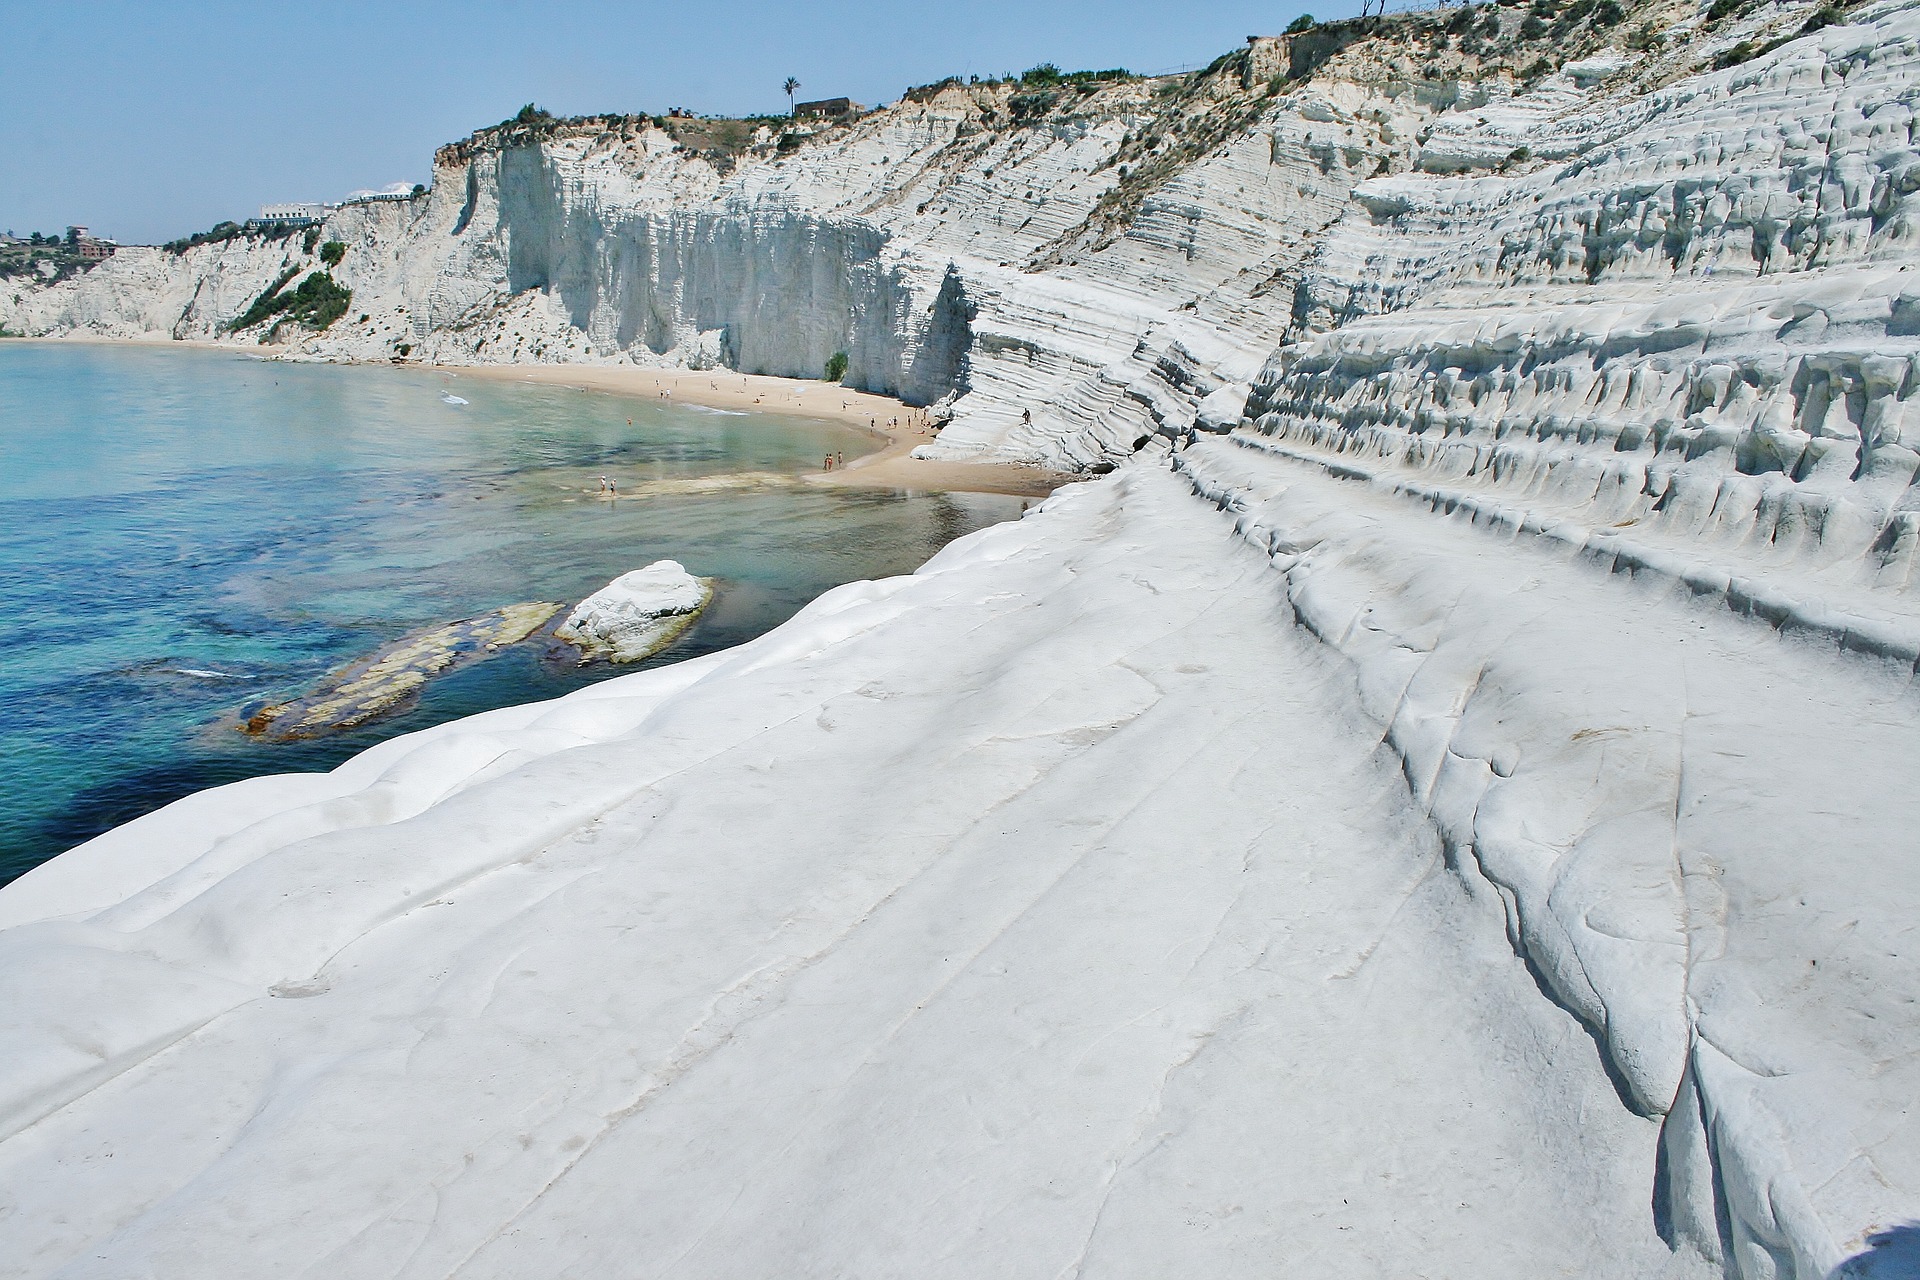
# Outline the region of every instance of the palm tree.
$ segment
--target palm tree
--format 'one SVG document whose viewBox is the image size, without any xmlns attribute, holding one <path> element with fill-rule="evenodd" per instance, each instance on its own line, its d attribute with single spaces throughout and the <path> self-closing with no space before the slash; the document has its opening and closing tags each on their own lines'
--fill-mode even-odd
<svg viewBox="0 0 1920 1280">
<path fill-rule="evenodd" d="M 795 111 L 794 98 L 795 93 L 802 84 L 795 78 L 790 76 L 784 81 L 783 88 L 790 101 L 790 115 Z"/>
</svg>

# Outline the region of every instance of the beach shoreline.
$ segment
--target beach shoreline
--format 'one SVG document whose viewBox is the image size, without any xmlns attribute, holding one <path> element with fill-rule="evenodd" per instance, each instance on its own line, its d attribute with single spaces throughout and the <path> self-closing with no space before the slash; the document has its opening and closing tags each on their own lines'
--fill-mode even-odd
<svg viewBox="0 0 1920 1280">
<path fill-rule="evenodd" d="M 913 448 L 934 438 L 933 430 L 916 425 L 922 412 L 895 398 L 819 381 L 719 370 L 583 364 L 472 364 L 324 359 L 275 354 L 276 348 L 252 349 L 237 343 L 153 337 L 72 336 L 10 339 L 23 342 L 101 344 L 225 351 L 266 360 L 404 369 L 482 379 L 565 387 L 616 395 L 665 399 L 719 409 L 788 414 L 836 422 L 874 436 L 880 446 L 829 471 L 804 472 L 800 480 L 811 485 L 932 492 L 976 492 L 1043 498 L 1064 484 L 1086 480 L 1086 476 L 1022 463 L 924 460 L 911 457 Z"/>
<path fill-rule="evenodd" d="M 918 425 L 924 413 L 895 398 L 823 382 L 720 370 L 655 369 L 638 366 L 409 364 L 400 366 L 500 381 L 515 381 L 661 399 L 712 408 L 805 416 L 850 426 L 878 439 L 880 447 L 833 469 L 803 474 L 802 481 L 814 485 L 940 492 L 979 492 L 1043 498 L 1059 487 L 1087 477 L 1019 463 L 930 461 L 910 456 L 916 446 L 934 438 L 933 430 Z"/>
</svg>

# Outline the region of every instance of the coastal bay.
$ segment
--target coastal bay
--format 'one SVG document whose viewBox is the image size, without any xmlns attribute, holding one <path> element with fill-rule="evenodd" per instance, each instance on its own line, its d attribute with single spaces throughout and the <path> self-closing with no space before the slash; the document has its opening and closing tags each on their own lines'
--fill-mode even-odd
<svg viewBox="0 0 1920 1280">
<path fill-rule="evenodd" d="M 695 370 L 627 365 L 570 364 L 566 365 L 460 365 L 459 374 L 538 385 L 560 385 L 656 399 L 663 390 L 680 403 L 745 412 L 785 412 L 844 423 L 878 438 L 883 446 L 848 460 L 845 467 L 806 476 L 808 484 L 1006 494 L 1039 498 L 1066 483 L 1086 478 L 1076 472 L 996 458 L 959 461 L 915 458 L 913 450 L 936 439 L 939 431 L 925 424 L 925 411 L 893 397 L 833 384 L 727 370 Z"/>
<path fill-rule="evenodd" d="M 326 768 L 389 736 L 510 703 L 557 695 L 612 674 L 546 655 L 543 635 L 427 681 L 391 715 L 310 741 L 258 742 L 236 731 L 247 712 L 294 697 L 399 637 L 530 600 L 579 601 L 621 573 L 661 558 L 681 558 L 718 583 L 715 605 L 654 662 L 672 660 L 751 639 L 839 582 L 910 570 L 956 535 L 1020 513 L 1018 497 L 838 489 L 808 484 L 828 450 L 858 458 L 876 442 L 846 419 L 776 404 L 739 410 L 538 381 L 529 385 L 449 371 L 256 360 L 229 347 L 56 341 L 0 343 L 0 384 L 8 407 L 0 447 L 9 463 L 0 482 L 0 636 L 12 659 L 0 677 L 0 714 L 8 728 L 0 775 L 0 877 L 10 878 L 90 835 L 201 787 L 280 770 Z M 599 491 L 603 473 L 618 483 L 617 499 Z"/>
</svg>

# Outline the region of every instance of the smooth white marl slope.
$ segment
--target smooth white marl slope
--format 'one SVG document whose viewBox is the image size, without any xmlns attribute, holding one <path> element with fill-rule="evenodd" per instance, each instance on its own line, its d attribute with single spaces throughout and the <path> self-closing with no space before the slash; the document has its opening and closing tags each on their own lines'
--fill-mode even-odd
<svg viewBox="0 0 1920 1280">
<path fill-rule="evenodd" d="M 1062 494 L 1029 519 L 961 541 L 915 577 L 842 588 L 753 645 L 388 743 L 331 775 L 258 780 L 188 800 L 67 854 L 0 893 L 8 1030 L 0 1254 L 9 1275 L 441 1275 L 1266 1274 L 1300 1265 L 1364 1274 L 1673 1276 L 1820 1277 L 1913 1213 L 1920 1155 L 1909 1112 L 1920 1033 L 1904 940 L 1920 902 L 1907 765 L 1920 745 L 1908 673 L 1506 528 L 1440 519 L 1399 493 L 1223 441 Z"/>
<path fill-rule="evenodd" d="M 9 1275 L 1254 1275 L 1305 1264 L 1368 1274 L 1586 1275 L 1599 1257 L 1646 1275 L 1681 1273 L 1647 1209 L 1658 1127 L 1621 1106 L 1585 1033 L 1539 993 L 1504 937 L 1501 899 L 1450 859 L 1416 815 L 1344 662 L 1291 625 L 1283 581 L 1175 476 L 1144 469 L 1055 499 L 1042 514 L 959 543 L 915 577 L 843 588 L 743 649 L 389 743 L 331 776 L 242 783 L 225 833 L 200 800 L 139 821 L 29 876 L 0 896 L 11 1027 L 0 1266 Z M 129 897 L 99 887 L 89 864 L 131 859 L 167 875 Z M 103 1020 L 102 990 L 129 1013 Z"/>
<path fill-rule="evenodd" d="M 1299 623 L 1354 663 L 1361 696 L 1457 866 L 1472 881 L 1491 884 L 1507 907 L 1510 937 L 1547 992 L 1591 1028 L 1632 1110 L 1663 1116 L 1664 1178 L 1652 1193 L 1677 1232 L 1741 1277 L 1826 1276 L 1861 1223 L 1893 1224 L 1912 1216 L 1920 1142 L 1909 1113 L 1920 1034 L 1908 922 L 1920 905 L 1910 761 L 1920 740 L 1909 659 L 1893 662 L 1834 643 L 1834 636 L 1742 615 L 1684 582 L 1582 551 L 1561 525 L 1429 498 L 1342 464 L 1307 468 L 1253 436 L 1180 455 L 1199 491 L 1235 514 L 1235 529 L 1283 570 Z"/>
</svg>

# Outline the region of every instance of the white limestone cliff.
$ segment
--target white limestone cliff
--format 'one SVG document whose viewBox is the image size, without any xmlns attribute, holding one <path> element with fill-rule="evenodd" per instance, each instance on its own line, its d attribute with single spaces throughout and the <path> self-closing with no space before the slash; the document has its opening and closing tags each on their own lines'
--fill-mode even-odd
<svg viewBox="0 0 1920 1280">
<path fill-rule="evenodd" d="M 1130 463 L 945 551 L 913 577 L 842 587 L 752 645 L 388 742 L 326 776 L 261 779 L 197 796 L 94 840 L 0 891 L 0 1186 L 0 1269 L 23 1275 L 1245 1275 L 1706 1276 L 1790 1280 L 1920 1275 L 1920 987 L 1907 938 L 1920 903 L 1911 761 L 1920 757 L 1917 450 L 1920 5 L 1858 4 L 1797 39 L 1809 6 L 1755 6 L 1723 20 L 1664 2 L 1639 6 L 1548 75 L 1491 70 L 1444 16 L 1266 42 L 1173 87 L 1112 84 L 1018 126 L 1006 90 L 947 88 L 802 145 L 718 165 L 628 121 L 445 149 L 431 197 L 336 218 L 355 315 L 302 349 L 335 356 L 712 362 L 801 374 L 845 349 L 862 383 L 945 404 L 938 456 Z M 214 335 L 299 245 L 128 255 L 0 313 L 9 328 Z"/>
</svg>

